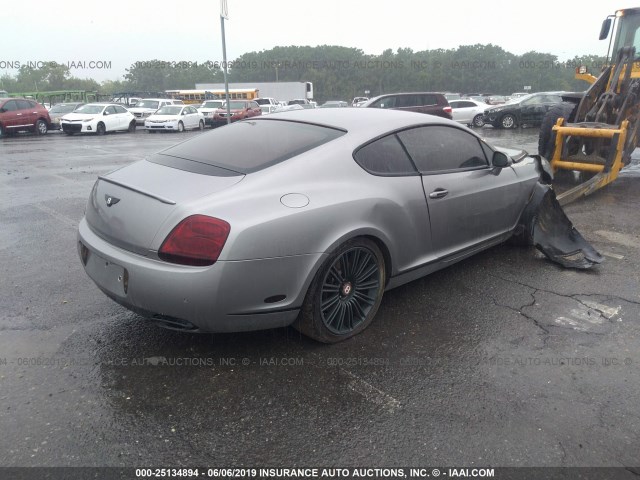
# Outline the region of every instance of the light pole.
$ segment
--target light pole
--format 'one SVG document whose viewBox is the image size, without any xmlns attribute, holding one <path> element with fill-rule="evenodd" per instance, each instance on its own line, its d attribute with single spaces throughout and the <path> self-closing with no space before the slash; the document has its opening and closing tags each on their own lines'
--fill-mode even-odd
<svg viewBox="0 0 640 480">
<path fill-rule="evenodd" d="M 225 87 L 225 99 L 227 114 L 227 124 L 231 124 L 230 99 L 227 72 L 226 42 L 225 37 L 225 19 L 228 19 L 228 11 L 227 0 L 220 0 L 220 10 L 221 32 L 222 37 L 223 59 L 223 71 Z"/>
</svg>

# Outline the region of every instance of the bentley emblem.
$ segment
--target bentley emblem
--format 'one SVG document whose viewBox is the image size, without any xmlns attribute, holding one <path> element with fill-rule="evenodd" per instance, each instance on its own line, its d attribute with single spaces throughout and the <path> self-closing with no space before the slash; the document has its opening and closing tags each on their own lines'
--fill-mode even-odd
<svg viewBox="0 0 640 480">
<path fill-rule="evenodd" d="M 114 197 L 107 194 L 105 194 L 105 198 L 107 206 L 110 207 L 113 205 L 117 204 L 120 200 L 119 198 Z"/>
</svg>

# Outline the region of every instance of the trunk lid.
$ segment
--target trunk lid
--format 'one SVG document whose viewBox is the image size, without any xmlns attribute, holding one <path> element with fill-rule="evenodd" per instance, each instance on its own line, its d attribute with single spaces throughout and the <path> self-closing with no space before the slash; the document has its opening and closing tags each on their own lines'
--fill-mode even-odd
<svg viewBox="0 0 640 480">
<path fill-rule="evenodd" d="M 182 205 L 228 188 L 241 181 L 244 176 L 240 174 L 223 176 L 194 173 L 143 160 L 100 177 L 93 187 L 85 215 L 88 224 L 94 232 L 115 246 L 143 255 L 147 255 L 159 230 L 171 213 Z"/>
</svg>

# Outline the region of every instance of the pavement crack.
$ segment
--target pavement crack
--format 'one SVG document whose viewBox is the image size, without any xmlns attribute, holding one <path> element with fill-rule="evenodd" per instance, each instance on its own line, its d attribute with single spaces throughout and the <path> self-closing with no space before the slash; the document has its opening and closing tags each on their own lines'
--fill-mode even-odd
<svg viewBox="0 0 640 480">
<path fill-rule="evenodd" d="M 567 452 L 561 441 L 558 441 L 558 444 L 562 452 L 562 456 L 560 461 L 562 465 L 565 465 L 566 463 L 567 456 Z"/>
<path fill-rule="evenodd" d="M 566 294 L 533 286 L 513 279 L 507 279 L 493 273 L 489 273 L 488 275 L 506 282 L 509 283 L 514 283 L 533 290 L 536 292 L 543 292 L 553 294 L 562 297 L 576 299 L 575 297 L 591 297 L 591 296 L 603 298 L 609 300 L 613 299 L 636 305 L 640 305 L 640 301 L 632 300 L 620 296 L 600 293 L 578 293 Z"/>
<path fill-rule="evenodd" d="M 547 335 L 551 332 L 544 326 L 535 318 L 523 312 L 523 308 L 534 306 L 536 303 L 536 298 L 535 296 L 538 290 L 532 287 L 528 287 L 533 289 L 534 291 L 530 294 L 532 298 L 531 302 L 525 304 L 517 308 L 498 302 L 498 300 L 492 296 L 492 298 L 494 305 L 505 308 L 517 313 L 533 323 Z"/>
</svg>

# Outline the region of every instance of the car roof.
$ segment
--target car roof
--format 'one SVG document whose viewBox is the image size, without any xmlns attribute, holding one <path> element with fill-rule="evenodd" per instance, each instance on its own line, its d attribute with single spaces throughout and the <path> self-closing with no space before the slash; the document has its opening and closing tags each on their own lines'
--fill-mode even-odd
<svg viewBox="0 0 640 480">
<path fill-rule="evenodd" d="M 264 121 L 285 120 L 316 124 L 348 131 L 356 137 L 366 139 L 371 139 L 389 132 L 413 126 L 435 124 L 446 125 L 461 128 L 458 123 L 441 117 L 420 113 L 396 110 L 359 108 L 327 109 L 313 109 L 291 110 L 274 113 L 264 117 L 254 117 L 247 121 Z"/>
</svg>

